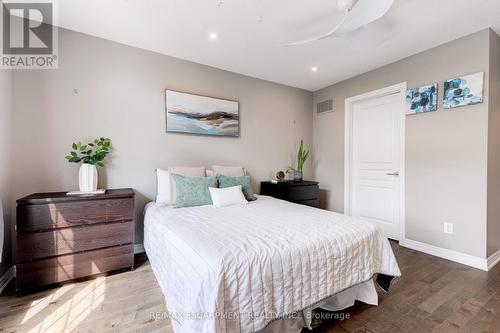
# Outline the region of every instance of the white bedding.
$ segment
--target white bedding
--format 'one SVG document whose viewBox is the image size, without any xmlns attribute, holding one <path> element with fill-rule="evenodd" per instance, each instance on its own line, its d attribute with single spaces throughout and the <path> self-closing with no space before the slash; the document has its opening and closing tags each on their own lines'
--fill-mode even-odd
<svg viewBox="0 0 500 333">
<path fill-rule="evenodd" d="M 147 207 L 144 224 L 144 245 L 161 288 L 166 297 L 167 305 L 176 333 L 246 333 L 259 331 L 275 319 L 309 308 L 321 301 L 348 288 L 370 280 L 376 272 L 399 277 L 400 272 L 388 240 L 379 228 L 374 225 L 339 214 L 295 204 L 260 195 L 258 200 L 243 206 L 216 208 L 209 206 L 178 208 L 153 203 Z"/>
</svg>

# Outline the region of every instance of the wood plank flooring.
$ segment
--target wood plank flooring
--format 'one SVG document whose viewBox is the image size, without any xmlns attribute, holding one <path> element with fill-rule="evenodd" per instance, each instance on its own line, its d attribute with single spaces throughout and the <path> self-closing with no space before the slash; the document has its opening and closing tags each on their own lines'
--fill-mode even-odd
<svg viewBox="0 0 500 333">
<path fill-rule="evenodd" d="M 354 332 L 500 332 L 500 264 L 488 273 L 401 247 L 393 241 L 392 245 L 403 275 L 393 283 L 390 294 L 380 292 L 379 307 L 370 306 L 360 303 L 339 313 L 347 319 L 326 321 L 311 332 L 318 333 Z M 147 261 L 145 261 L 134 271 L 107 276 L 82 282 L 67 284 L 60 287 L 22 297 L 16 297 L 11 285 L 0 299 L 0 332 L 160 332 L 173 333 L 168 319 L 151 319 L 151 313 L 165 311 L 163 296 Z"/>
</svg>

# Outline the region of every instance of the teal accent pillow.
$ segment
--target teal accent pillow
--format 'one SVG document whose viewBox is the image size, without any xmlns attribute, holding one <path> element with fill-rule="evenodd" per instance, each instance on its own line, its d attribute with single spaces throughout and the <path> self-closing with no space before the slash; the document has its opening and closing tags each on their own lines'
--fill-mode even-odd
<svg viewBox="0 0 500 333">
<path fill-rule="evenodd" d="M 212 204 L 211 195 L 210 197 L 209 187 L 217 187 L 217 177 L 189 177 L 176 174 L 171 174 L 172 177 L 175 183 L 176 189 L 176 208 L 210 205 Z"/>
<path fill-rule="evenodd" d="M 230 177 L 219 174 L 216 176 L 219 184 L 219 188 L 224 188 L 236 186 L 241 185 L 242 187 L 242 191 L 247 201 L 253 201 L 257 199 L 255 196 L 253 191 L 251 187 L 250 176 Z"/>
</svg>

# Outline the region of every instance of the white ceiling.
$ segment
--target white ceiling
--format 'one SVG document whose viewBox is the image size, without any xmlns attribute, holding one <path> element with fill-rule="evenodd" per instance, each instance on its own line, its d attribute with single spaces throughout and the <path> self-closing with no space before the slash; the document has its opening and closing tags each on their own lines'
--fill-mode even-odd
<svg viewBox="0 0 500 333">
<path fill-rule="evenodd" d="M 60 0 L 58 4 L 60 26 L 77 31 L 207 65 L 263 79 L 313 91 L 485 28 L 492 27 L 500 33 L 500 0 L 395 0 L 395 4 L 384 18 L 371 24 L 354 40 L 327 39 L 305 45 L 293 47 L 283 47 L 279 44 L 306 38 L 323 33 L 331 28 L 339 18 L 336 0 L 111 0 Z M 384 43 L 378 46 L 363 40 L 372 38 L 369 34 L 372 28 L 383 29 L 389 33 Z M 212 31 L 217 33 L 217 40 L 209 40 L 208 36 Z M 311 72 L 312 66 L 318 66 L 318 72 Z"/>
</svg>

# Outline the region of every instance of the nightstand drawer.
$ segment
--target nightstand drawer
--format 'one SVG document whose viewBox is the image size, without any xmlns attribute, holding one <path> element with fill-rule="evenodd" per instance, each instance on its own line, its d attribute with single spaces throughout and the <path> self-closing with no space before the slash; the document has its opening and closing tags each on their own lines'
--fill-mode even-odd
<svg viewBox="0 0 500 333">
<path fill-rule="evenodd" d="M 17 231 L 21 233 L 71 227 L 76 226 L 107 222 L 115 222 L 130 221 L 133 219 L 134 199 L 124 199 L 98 200 L 92 200 L 62 203 L 54 203 L 46 205 L 27 205 L 19 206 L 17 210 L 17 216 L 18 220 Z"/>
<path fill-rule="evenodd" d="M 109 248 L 82 253 L 66 255 L 54 258 L 39 260 L 34 262 L 19 264 L 16 266 L 17 274 L 16 282 L 19 289 L 23 289 L 26 286 L 45 285 L 74 279 L 109 271 L 133 266 L 134 261 L 133 244 Z"/>
<path fill-rule="evenodd" d="M 24 234 L 18 234 L 17 239 L 17 261 L 20 262 L 42 258 L 50 257 L 72 253 L 131 243 L 134 241 L 134 222 L 125 222 L 123 223 L 109 223 L 82 227 L 61 229 L 47 232 Z"/>
<path fill-rule="evenodd" d="M 286 191 L 283 194 L 283 199 L 290 201 L 297 201 L 310 200 L 318 198 L 319 189 L 317 185 L 312 185 L 308 186 L 295 186 L 288 187 Z"/>
<path fill-rule="evenodd" d="M 295 203 L 304 205 L 317 208 L 318 206 L 319 208 L 319 199 L 311 199 L 309 200 L 303 200 L 295 201 Z"/>
<path fill-rule="evenodd" d="M 268 182 L 261 182 L 261 194 L 292 202 L 299 204 L 302 204 L 318 208 L 319 206 L 319 183 L 311 181 L 296 182 L 288 181 L 280 182 L 276 183 L 267 181 Z"/>
</svg>

